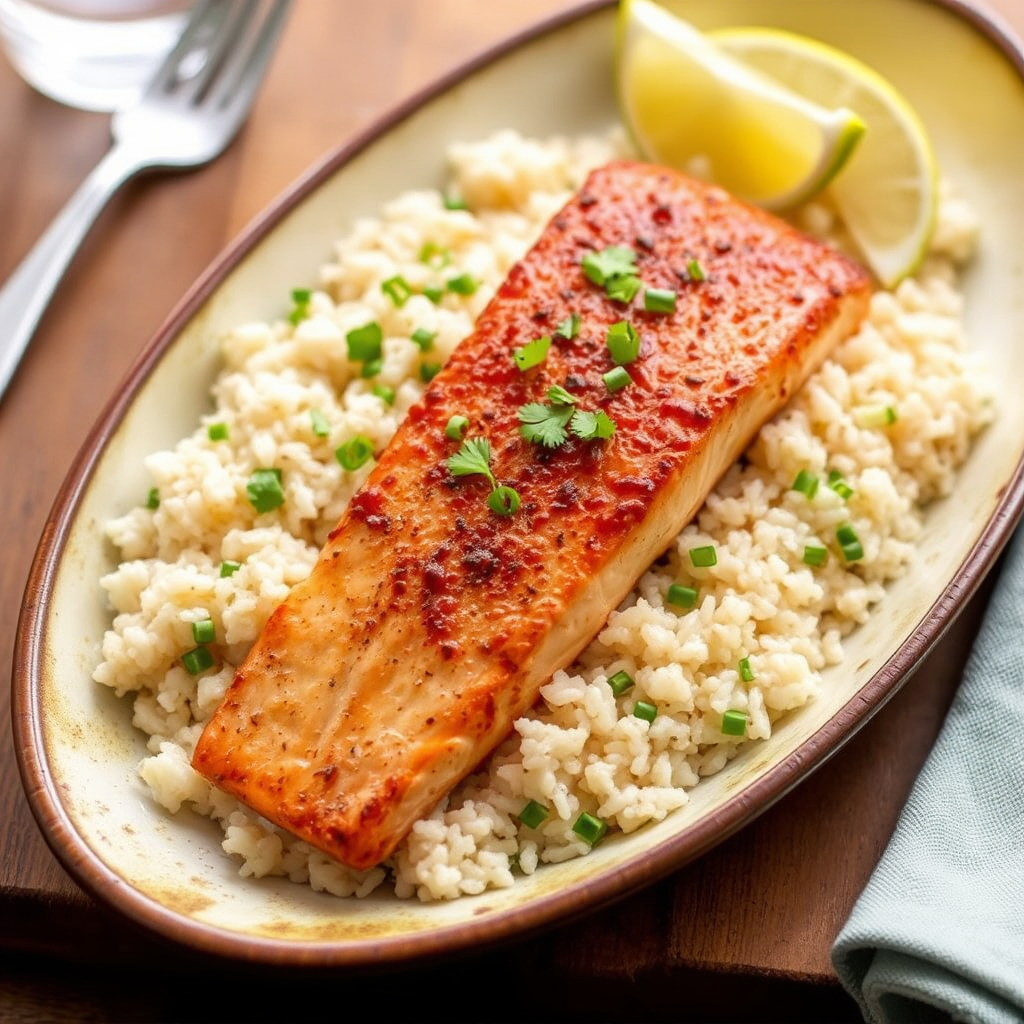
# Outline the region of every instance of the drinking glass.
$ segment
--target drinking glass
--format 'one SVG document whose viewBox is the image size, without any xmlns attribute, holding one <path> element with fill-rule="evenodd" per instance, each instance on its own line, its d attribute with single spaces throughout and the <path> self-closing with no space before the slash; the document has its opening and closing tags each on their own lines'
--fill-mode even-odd
<svg viewBox="0 0 1024 1024">
<path fill-rule="evenodd" d="M 0 0 L 0 43 L 11 64 L 30 85 L 50 98 L 77 108 L 96 111 L 114 111 L 136 99 L 164 55 L 170 50 L 182 28 L 191 0 Z"/>
</svg>

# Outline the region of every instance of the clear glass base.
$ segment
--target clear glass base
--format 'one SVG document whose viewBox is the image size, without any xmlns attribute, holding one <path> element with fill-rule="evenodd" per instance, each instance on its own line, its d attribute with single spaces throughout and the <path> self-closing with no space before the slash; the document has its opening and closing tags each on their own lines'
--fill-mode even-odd
<svg viewBox="0 0 1024 1024">
<path fill-rule="evenodd" d="M 112 112 L 136 100 L 183 28 L 189 2 L 84 2 L 46 3 L 23 0 L 0 0 L 0 39 L 11 64 L 33 88 L 59 102 L 84 110 Z"/>
</svg>

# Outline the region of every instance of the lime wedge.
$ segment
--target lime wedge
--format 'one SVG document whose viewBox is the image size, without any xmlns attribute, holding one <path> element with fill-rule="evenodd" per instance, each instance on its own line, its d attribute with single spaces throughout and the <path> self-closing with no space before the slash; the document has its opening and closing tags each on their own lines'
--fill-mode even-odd
<svg viewBox="0 0 1024 1024">
<path fill-rule="evenodd" d="M 708 37 L 738 60 L 762 72 L 804 96 L 828 106 L 843 104 L 858 112 L 868 129 L 840 173 L 830 182 L 828 190 L 853 239 L 880 283 L 889 289 L 918 268 L 926 253 L 935 227 L 938 189 L 938 166 L 927 131 L 912 106 L 884 77 L 846 52 L 791 32 L 755 27 L 712 31 Z"/>
<path fill-rule="evenodd" d="M 860 117 L 844 104 L 812 98 L 776 80 L 726 50 L 707 35 L 652 0 L 620 0 L 615 69 L 619 105 L 625 125 L 643 158 L 709 179 L 739 197 L 768 209 L 783 210 L 809 199 L 825 187 L 848 161 L 865 129 Z"/>
</svg>

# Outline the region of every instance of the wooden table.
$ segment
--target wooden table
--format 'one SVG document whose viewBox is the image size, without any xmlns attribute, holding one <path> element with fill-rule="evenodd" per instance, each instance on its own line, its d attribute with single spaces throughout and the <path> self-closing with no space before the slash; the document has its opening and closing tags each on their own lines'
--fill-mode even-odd
<svg viewBox="0 0 1024 1024">
<path fill-rule="evenodd" d="M 571 925 L 513 945 L 422 971 L 391 971 L 370 981 L 383 1017 L 460 1020 L 573 1020 L 860 1020 L 855 1007 L 835 982 L 828 957 L 832 941 L 887 842 L 904 798 L 938 731 L 987 597 L 987 587 L 968 607 L 938 649 L 885 710 L 821 770 L 741 833 L 666 881 Z M 84 435 L 127 367 L 190 283 L 246 224 L 312 162 L 418 86 L 514 30 L 574 5 L 574 0 L 306 0 L 296 6 L 250 122 L 229 153 L 199 172 L 139 180 L 113 203 L 75 261 L 0 408 L 0 623 L 0 662 L 9 673 L 14 629 L 32 553 L 55 493 Z M 354 979 L 305 974 L 301 991 L 295 973 L 208 962 L 143 934 L 95 904 L 65 875 L 38 832 L 18 780 L 9 728 L 0 734 L 0 1018 L 9 1022 L 293 1019 L 320 994 L 335 1007 Z M 64 108 L 33 93 L 0 61 L 0 277 L 5 277 L 109 144 L 107 117 Z M 499 1006 L 454 1008 L 437 994 L 475 981 L 500 984 Z M 228 977 L 233 996 L 205 998 L 199 1010 L 187 1009 L 192 981 L 207 989 L 211 968 Z M 1024 33 L 1021 0 L 990 0 L 991 6 Z M 6 718 L 9 687 L 3 686 L 0 701 Z"/>
</svg>

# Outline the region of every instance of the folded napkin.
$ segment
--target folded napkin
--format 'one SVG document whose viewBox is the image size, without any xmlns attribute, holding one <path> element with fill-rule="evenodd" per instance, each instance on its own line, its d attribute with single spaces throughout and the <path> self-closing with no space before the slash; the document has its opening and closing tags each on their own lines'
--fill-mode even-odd
<svg viewBox="0 0 1024 1024">
<path fill-rule="evenodd" d="M 832 960 L 840 981 L 861 1006 L 865 1020 L 874 1024 L 962 1021 L 980 1024 L 1022 1024 L 1024 1020 L 1024 526 L 1010 540 L 983 621 L 947 718 L 904 807 L 889 845 L 833 945 Z"/>
</svg>

